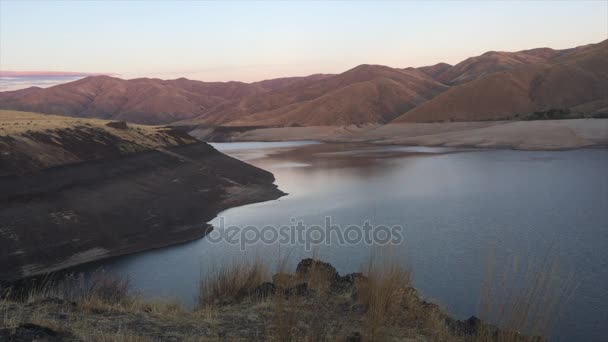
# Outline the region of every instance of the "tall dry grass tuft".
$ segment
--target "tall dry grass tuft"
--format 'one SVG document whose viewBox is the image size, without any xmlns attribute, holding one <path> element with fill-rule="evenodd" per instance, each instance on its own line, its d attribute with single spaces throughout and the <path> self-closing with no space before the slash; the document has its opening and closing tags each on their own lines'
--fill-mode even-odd
<svg viewBox="0 0 608 342">
<path fill-rule="evenodd" d="M 75 302 L 83 302 L 95 299 L 112 304 L 120 303 L 128 301 L 131 297 L 129 293 L 129 282 L 128 278 L 115 275 L 100 271 L 95 271 L 89 275 L 79 274 L 56 275 L 52 274 L 40 278 L 27 281 L 10 291 L 8 297 L 23 301 L 32 302 L 49 298 L 69 300 Z"/>
<path fill-rule="evenodd" d="M 496 325 L 501 330 L 497 331 L 490 326 L 482 326 L 477 337 L 477 341 L 538 341 L 548 337 L 559 313 L 560 306 L 565 299 L 570 296 L 576 287 L 572 277 L 560 278 L 556 260 L 549 251 L 541 260 L 526 257 L 522 263 L 515 257 L 510 265 L 501 270 L 497 270 L 493 253 L 488 256 L 486 278 L 481 288 L 481 295 L 479 307 L 479 315 L 482 320 Z"/>
<path fill-rule="evenodd" d="M 252 261 L 234 262 L 230 265 L 219 268 L 215 267 L 202 279 L 200 284 L 198 301 L 200 307 L 216 304 L 229 303 L 239 301 L 252 294 L 255 288 L 264 282 L 270 280 L 270 273 L 268 268 L 258 257 Z"/>
<path fill-rule="evenodd" d="M 372 255 L 362 271 L 362 272 L 368 279 L 359 280 L 357 286 L 357 300 L 366 307 L 366 311 L 364 319 L 364 324 L 366 339 L 373 340 L 383 340 L 382 334 L 383 328 L 393 323 L 393 318 L 395 318 L 412 299 L 411 278 L 411 269 L 403 265 L 391 252 L 384 251 Z"/>
<path fill-rule="evenodd" d="M 297 333 L 297 323 L 298 325 L 297 308 L 300 303 L 300 299 L 295 296 L 287 296 L 287 289 L 296 285 L 294 278 L 289 275 L 288 267 L 290 256 L 290 252 L 281 257 L 280 250 L 276 268 L 276 274 L 278 276 L 273 277 L 273 282 L 276 287 L 276 294 L 271 298 L 272 312 L 272 322 L 274 329 L 270 334 L 274 340 L 284 342 L 293 341 Z"/>
</svg>

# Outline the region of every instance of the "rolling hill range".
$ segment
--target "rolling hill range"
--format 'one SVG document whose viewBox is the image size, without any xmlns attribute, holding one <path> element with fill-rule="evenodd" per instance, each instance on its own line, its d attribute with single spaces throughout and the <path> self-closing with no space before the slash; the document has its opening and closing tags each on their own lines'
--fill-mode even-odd
<svg viewBox="0 0 608 342">
<path fill-rule="evenodd" d="M 564 50 L 540 48 L 515 52 L 503 52 L 491 51 L 465 60 L 453 66 L 445 63 L 417 68 L 394 68 L 378 65 L 361 65 L 337 75 L 319 74 L 302 77 L 288 77 L 251 83 L 235 82 L 204 82 L 185 79 L 165 80 L 144 78 L 128 80 L 105 76 L 94 76 L 44 89 L 34 87 L 21 90 L 0 93 L 0 108 L 79 117 L 121 120 L 146 124 L 170 124 L 188 126 L 337 126 L 401 122 L 473 121 L 481 120 L 525 119 L 542 112 L 553 111 L 573 117 L 604 115 L 608 110 L 608 41 Z"/>
<path fill-rule="evenodd" d="M 119 120 L 145 124 L 164 124 L 197 116 L 224 102 L 255 94 L 260 94 L 302 81 L 305 77 L 284 78 L 253 83 L 233 82 L 204 82 L 185 79 L 167 80 L 143 78 L 127 80 L 106 76 L 90 76 L 80 80 L 51 87 L 45 89 L 34 87 L 16 91 L 0 92 L 0 108 L 87 118 L 95 118 Z M 326 75 L 312 75 L 309 79 L 316 80 L 321 79 Z"/>
<path fill-rule="evenodd" d="M 558 110 L 583 115 L 603 114 L 608 112 L 608 40 L 601 43 L 585 46 L 557 54 L 543 62 L 528 64 L 475 79 L 469 82 L 451 87 L 448 91 L 397 118 L 395 122 L 477 121 L 510 119 L 525 116 L 531 113 Z"/>
<path fill-rule="evenodd" d="M 299 125 L 303 126 L 320 125 L 341 125 L 375 123 L 385 123 L 448 89 L 448 87 L 432 79 L 429 75 L 417 70 L 403 70 L 377 65 L 361 65 L 341 74 L 313 82 L 302 82 L 266 94 L 247 96 L 239 100 L 228 102 L 194 119 L 181 122 L 181 124 L 196 125 L 260 126 L 284 126 Z"/>
</svg>

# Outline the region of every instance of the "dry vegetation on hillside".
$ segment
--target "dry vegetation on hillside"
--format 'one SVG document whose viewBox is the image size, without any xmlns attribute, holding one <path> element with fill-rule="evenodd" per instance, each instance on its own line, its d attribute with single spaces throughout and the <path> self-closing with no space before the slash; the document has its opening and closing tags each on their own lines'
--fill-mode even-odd
<svg viewBox="0 0 608 342">
<path fill-rule="evenodd" d="M 44 169 L 49 167 L 134 153 L 193 143 L 196 139 L 167 127 L 138 125 L 129 123 L 95 119 L 85 119 L 16 111 L 0 110 L 0 150 L 2 154 L 0 158 L 0 174 L 7 172 L 21 173 Z"/>
<path fill-rule="evenodd" d="M 465 321 L 457 321 L 450 318 L 436 305 L 423 301 L 411 286 L 411 271 L 385 253 L 371 258 L 358 274 L 339 275 L 331 265 L 314 259 L 304 259 L 298 265 L 294 274 L 285 271 L 286 259 L 280 261 L 275 275 L 271 277 L 268 267 L 258 259 L 229 264 L 210 273 L 201 282 L 199 304 L 192 310 L 170 301 L 147 302 L 136 296 L 127 294 L 127 282 L 99 273 L 90 278 L 74 277 L 61 281 L 47 281 L 25 293 L 13 293 L 0 302 L 0 336 L 47 336 L 49 341 L 63 340 L 86 341 L 213 341 L 217 340 L 326 341 L 543 341 L 538 337 L 527 337 L 518 333 L 530 321 L 539 322 L 555 313 L 546 311 L 543 317 L 528 316 L 532 309 L 519 306 L 518 302 L 506 303 L 518 319 L 508 327 L 512 330 L 499 330 L 473 317 Z M 546 282 L 540 282 L 526 292 L 535 294 L 546 289 Z M 532 304 L 535 298 L 525 297 Z"/>
</svg>

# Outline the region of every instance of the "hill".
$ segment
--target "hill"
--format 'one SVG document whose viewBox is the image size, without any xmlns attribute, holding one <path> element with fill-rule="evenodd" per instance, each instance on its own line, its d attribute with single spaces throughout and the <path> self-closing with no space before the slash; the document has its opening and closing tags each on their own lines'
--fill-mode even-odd
<svg viewBox="0 0 608 342">
<path fill-rule="evenodd" d="M 123 120 L 136 123 L 151 124 L 163 124 L 199 115 L 224 101 L 266 91 L 262 86 L 238 82 L 206 82 L 194 81 L 183 78 L 175 80 L 165 80 L 144 78 L 127 80 L 106 76 L 91 76 L 80 80 L 43 89 L 34 87 L 23 90 L 0 93 L 0 108 L 29 111 L 78 117 Z"/>
<path fill-rule="evenodd" d="M 531 64 L 546 63 L 565 52 L 559 50 L 555 50 L 548 48 L 540 48 L 536 49 L 515 52 L 508 52 L 490 51 L 478 56 L 469 58 L 449 68 L 440 68 L 445 71 L 436 73 L 433 77 L 440 82 L 451 85 L 455 85 L 465 83 L 495 73 L 512 69 Z"/>
<path fill-rule="evenodd" d="M 549 53 L 553 57 L 549 60 L 521 66 L 482 77 L 463 84 L 456 85 L 429 101 L 397 118 L 394 122 L 478 121 L 479 120 L 524 119 L 535 115 L 541 117 L 554 113 L 560 118 L 588 116 L 601 116 L 608 112 L 608 40 L 600 43 L 579 47 L 556 55 Z M 539 54 L 546 54 L 545 50 L 532 50 Z"/>
<path fill-rule="evenodd" d="M 119 120 L 147 124 L 169 124 L 189 126 L 339 126 L 404 122 L 460 121 L 541 118 L 562 118 L 603 115 L 608 112 L 606 65 L 607 40 L 601 43 L 562 50 L 541 48 L 512 52 L 490 51 L 479 56 L 471 57 L 453 66 L 443 63 L 424 67 L 399 69 L 378 65 L 361 65 L 337 75 L 317 74 L 304 77 L 287 77 L 251 83 L 235 82 L 204 82 L 185 79 L 165 80 L 144 78 L 128 80 L 105 76 L 94 76 L 44 89 L 32 87 L 27 89 L 0 93 L 0 108 L 29 111 L 78 117 Z"/>
<path fill-rule="evenodd" d="M 207 222 L 223 210 L 235 206 L 278 198 L 284 194 L 276 188 L 272 174 L 227 156 L 184 133 L 165 127 L 145 126 L 93 119 L 71 118 L 22 112 L 0 111 L 0 254 L 0 282 L 52 271 L 99 259 L 156 248 L 200 238 L 208 232 Z"/>
<path fill-rule="evenodd" d="M 221 105 L 197 118 L 177 123 L 191 125 L 221 125 L 236 126 L 277 125 L 281 126 L 300 125 L 306 126 L 315 125 L 340 125 L 388 122 L 402 113 L 434 97 L 448 88 L 434 80 L 428 75 L 417 70 L 403 70 L 377 65 L 361 65 L 341 74 L 319 80 L 296 83 L 276 91 L 260 95 L 252 95 Z"/>
<path fill-rule="evenodd" d="M 434 79 L 437 79 L 438 76 L 445 72 L 453 67 L 452 65 L 445 63 L 439 63 L 434 65 L 416 68 L 419 70 L 423 72 L 428 75 Z"/>
</svg>

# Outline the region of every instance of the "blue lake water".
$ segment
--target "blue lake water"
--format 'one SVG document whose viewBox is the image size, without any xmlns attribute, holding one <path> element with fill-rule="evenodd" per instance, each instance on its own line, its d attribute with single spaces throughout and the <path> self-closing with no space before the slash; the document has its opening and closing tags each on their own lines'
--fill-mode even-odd
<svg viewBox="0 0 608 342">
<path fill-rule="evenodd" d="M 210 223 L 220 229 L 219 224 L 241 226 L 289 225 L 301 220 L 305 225 L 322 225 L 328 216 L 336 226 L 362 225 L 367 220 L 373 225 L 403 226 L 403 241 L 392 248 L 395 255 L 413 268 L 414 285 L 424 297 L 439 303 L 454 317 L 465 318 L 478 312 L 481 285 L 487 273 L 486 264 L 490 254 L 499 269 L 506 267 L 516 258 L 521 261 L 540 260 L 548 253 L 557 260 L 559 279 L 567 279 L 573 294 L 562 300 L 559 316 L 553 330 L 552 341 L 602 341 L 608 333 L 608 149 L 592 149 L 550 152 L 542 151 L 476 150 L 441 149 L 412 147 L 314 144 L 310 142 L 288 143 L 231 143 L 213 144 L 219 150 L 272 172 L 280 189 L 289 194 L 281 199 L 226 210 Z M 240 244 L 214 243 L 205 238 L 190 243 L 113 259 L 90 265 L 128 276 L 133 287 L 145 296 L 178 298 L 187 304 L 194 303 L 199 281 L 209 268 L 236 259 L 259 257 L 273 263 L 288 252 L 292 268 L 302 258 L 313 254 L 302 245 L 258 242 L 241 250 Z M 377 247 L 362 242 L 354 244 L 320 244 L 313 249 L 316 256 L 335 265 L 340 273 L 357 272 Z"/>
</svg>

